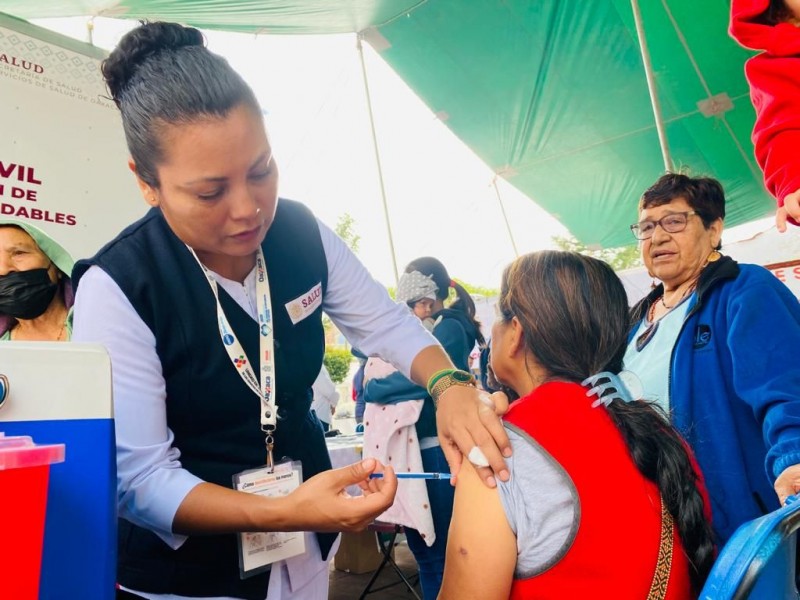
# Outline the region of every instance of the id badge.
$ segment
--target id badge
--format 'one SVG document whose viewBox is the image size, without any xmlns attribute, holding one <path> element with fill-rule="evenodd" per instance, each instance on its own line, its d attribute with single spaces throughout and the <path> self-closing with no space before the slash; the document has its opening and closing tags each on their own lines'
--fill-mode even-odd
<svg viewBox="0 0 800 600">
<path fill-rule="evenodd" d="M 294 532 L 244 532 L 238 534 L 240 577 L 243 579 L 267 571 L 272 563 L 303 554 L 305 550 L 304 532 L 300 531 Z M 267 497 L 282 497 L 297 489 L 302 482 L 302 464 L 298 461 L 288 461 L 277 464 L 272 471 L 265 467 L 244 471 L 233 476 L 234 489 Z"/>
</svg>

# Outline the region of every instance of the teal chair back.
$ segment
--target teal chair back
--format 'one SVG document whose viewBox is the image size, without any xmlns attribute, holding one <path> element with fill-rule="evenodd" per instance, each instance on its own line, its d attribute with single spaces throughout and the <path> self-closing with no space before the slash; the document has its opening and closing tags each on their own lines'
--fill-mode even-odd
<svg viewBox="0 0 800 600">
<path fill-rule="evenodd" d="M 782 508 L 740 526 L 723 548 L 713 567 L 700 596 L 700 600 L 795 600 L 799 598 L 795 581 L 795 564 L 797 541 L 797 531 L 800 527 L 800 501 L 793 495 Z"/>
</svg>

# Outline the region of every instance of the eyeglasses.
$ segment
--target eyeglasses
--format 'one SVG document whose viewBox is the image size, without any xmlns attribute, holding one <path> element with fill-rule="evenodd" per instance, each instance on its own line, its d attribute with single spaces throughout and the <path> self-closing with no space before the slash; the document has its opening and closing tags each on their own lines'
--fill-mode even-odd
<svg viewBox="0 0 800 600">
<path fill-rule="evenodd" d="M 658 220 L 654 221 L 649 220 L 641 221 L 630 226 L 631 231 L 636 239 L 641 240 L 649 239 L 654 235 L 656 227 L 660 225 L 665 232 L 672 233 L 677 233 L 682 231 L 686 228 L 689 216 L 699 214 L 695 211 L 671 213 Z"/>
</svg>

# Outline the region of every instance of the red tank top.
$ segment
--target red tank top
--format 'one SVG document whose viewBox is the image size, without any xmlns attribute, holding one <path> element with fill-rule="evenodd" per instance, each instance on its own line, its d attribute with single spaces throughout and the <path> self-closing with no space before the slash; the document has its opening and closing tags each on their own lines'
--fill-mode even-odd
<svg viewBox="0 0 800 600">
<path fill-rule="evenodd" d="M 627 600 L 646 600 L 656 573 L 662 532 L 662 504 L 657 486 L 641 475 L 631 457 L 623 439 L 604 407 L 591 408 L 593 399 L 586 396 L 584 387 L 571 383 L 554 382 L 542 385 L 530 395 L 513 403 L 504 420 L 528 434 L 552 456 L 570 478 L 578 497 L 578 523 L 561 558 L 544 571 L 526 579 L 514 579 L 510 599 L 566 599 L 581 598 Z M 672 552 L 666 555 L 670 562 L 658 565 L 666 586 L 666 600 L 684 600 L 692 597 L 687 560 L 675 525 L 663 531 L 672 544 Z"/>
</svg>

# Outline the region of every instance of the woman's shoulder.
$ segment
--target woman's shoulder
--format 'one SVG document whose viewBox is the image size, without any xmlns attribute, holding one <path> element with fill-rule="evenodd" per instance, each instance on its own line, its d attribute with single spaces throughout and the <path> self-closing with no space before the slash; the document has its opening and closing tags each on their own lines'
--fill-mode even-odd
<svg viewBox="0 0 800 600">
<path fill-rule="evenodd" d="M 105 244 L 93 257 L 77 261 L 73 269 L 72 278 L 73 287 L 76 289 L 81 278 L 91 266 L 106 262 L 118 262 L 128 265 L 132 263 L 134 256 L 147 256 L 157 252 L 151 242 L 154 236 L 163 236 L 164 230 L 167 226 L 159 209 L 151 208 L 141 218 L 127 226 L 110 241 Z M 153 233 L 154 229 L 162 228 L 159 232 Z"/>
<path fill-rule="evenodd" d="M 747 263 L 737 262 L 739 268 L 742 273 L 752 277 L 768 277 L 775 278 L 771 271 L 764 266 L 752 263 Z"/>
<path fill-rule="evenodd" d="M 95 256 L 96 258 L 122 250 L 126 252 L 130 250 L 129 246 L 145 249 L 150 249 L 146 239 L 149 233 L 155 229 L 167 227 L 166 223 L 159 208 L 151 208 L 139 219 L 128 225 L 100 249 Z"/>
<path fill-rule="evenodd" d="M 773 272 L 761 265 L 749 263 L 737 263 L 739 270 L 739 276 L 734 279 L 734 284 L 740 287 L 750 286 L 754 284 L 762 284 L 777 288 L 785 287 L 785 284 L 778 279 Z"/>
<path fill-rule="evenodd" d="M 514 401 L 503 418 L 513 422 L 512 418 L 518 415 L 527 415 L 534 413 L 543 415 L 552 414 L 557 418 L 567 410 L 572 410 L 572 408 L 590 404 L 586 396 L 586 388 L 576 383 L 564 381 L 550 381 L 542 384 L 531 393 Z"/>
<path fill-rule="evenodd" d="M 440 333 L 453 332 L 463 333 L 469 337 L 475 337 L 476 328 L 467 315 L 459 310 L 451 309 L 444 309 L 433 316 L 434 322 L 433 334 L 437 336 L 437 329 Z"/>
<path fill-rule="evenodd" d="M 276 210 L 276 218 L 280 215 L 302 215 L 308 218 L 316 219 L 311 209 L 302 202 L 286 198 L 279 198 Z"/>
<path fill-rule="evenodd" d="M 580 501 L 573 481 L 565 469 L 535 440 L 519 428 L 505 425 L 514 453 L 507 462 L 511 476 L 508 482 L 498 482 L 498 493 L 507 519 L 517 539 L 518 555 L 514 578 L 525 579 L 539 574 L 567 551 L 577 533 L 580 520 Z"/>
<path fill-rule="evenodd" d="M 441 341 L 443 337 L 447 337 L 450 335 L 466 333 L 466 327 L 462 319 L 451 310 L 446 309 L 433 316 L 433 323 L 432 334 Z"/>
<path fill-rule="evenodd" d="M 320 239 L 319 222 L 311 209 L 301 202 L 281 197 L 278 200 L 273 221 L 268 231 L 265 242 L 279 240 L 283 241 L 288 240 L 301 244 L 310 237 Z"/>
</svg>

